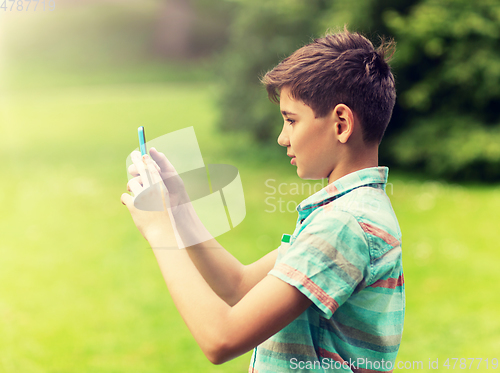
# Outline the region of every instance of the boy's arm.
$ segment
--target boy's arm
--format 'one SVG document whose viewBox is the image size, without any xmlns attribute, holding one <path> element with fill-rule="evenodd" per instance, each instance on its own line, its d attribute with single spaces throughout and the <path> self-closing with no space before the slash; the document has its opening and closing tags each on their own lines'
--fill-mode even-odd
<svg viewBox="0 0 500 373">
<path fill-rule="evenodd" d="M 265 277 L 273 267 L 277 257 L 277 250 L 272 251 L 262 258 L 249 265 L 243 265 L 210 235 L 201 221 L 190 203 L 185 203 L 176 208 L 174 216 L 177 232 L 183 241 L 187 243 L 188 254 L 198 270 L 216 294 L 230 305 L 234 305 L 254 286 Z M 157 168 L 164 183 L 178 194 L 184 194 L 185 190 L 180 178 L 174 177 L 177 173 L 164 154 L 154 148 L 150 148 L 150 155 L 156 163 Z M 134 151 L 131 156 L 134 163 L 130 166 L 128 171 L 134 178 L 129 183 L 129 190 L 131 190 L 130 186 L 139 188 L 143 185 L 139 170 L 144 173 L 145 169 L 141 161 L 140 153 Z M 198 243 L 190 245 L 193 241 Z M 135 194 L 140 194 L 139 189 Z"/>
<path fill-rule="evenodd" d="M 245 294 L 239 302 L 232 307 L 222 300 L 209 286 L 193 263 L 185 250 L 166 249 L 176 244 L 173 229 L 168 218 L 156 216 L 152 220 L 163 222 L 162 229 L 152 229 L 145 233 L 142 227 L 140 215 L 153 213 L 136 210 L 131 197 L 126 193 L 122 198 L 122 202 L 127 205 L 138 227 L 146 236 L 152 248 L 171 296 L 178 310 L 195 339 L 206 356 L 213 364 L 221 364 L 250 350 L 289 324 L 311 305 L 311 301 L 296 288 L 271 275 L 267 276 Z M 151 219 L 145 219 L 151 223 Z"/>
<path fill-rule="evenodd" d="M 134 198 L 125 192 L 122 196 L 122 203 L 127 206 L 137 227 L 150 244 L 153 250 L 168 288 L 176 306 L 191 332 L 204 353 L 214 363 L 219 364 L 244 353 L 262 342 L 290 323 L 311 305 L 311 301 L 296 288 L 272 276 L 267 276 L 250 290 L 238 303 L 231 307 L 212 290 L 193 263 L 186 250 L 172 249 L 177 246 L 170 210 L 166 208 L 162 211 L 148 211 L 138 210 L 134 205 Z M 154 185 L 162 185 L 161 179 L 147 155 L 145 159 Z M 153 187 L 145 186 L 149 194 L 157 199 L 160 194 L 165 206 L 164 194 Z"/>
<path fill-rule="evenodd" d="M 229 305 L 232 306 L 239 302 L 242 297 L 259 282 L 262 280 L 273 267 L 277 257 L 277 249 L 274 250 L 250 265 L 244 265 L 220 245 L 215 239 L 213 239 L 186 248 L 190 258 L 202 276 L 216 294 Z"/>
<path fill-rule="evenodd" d="M 189 256 L 200 273 L 216 294 L 231 306 L 235 304 L 254 286 L 265 277 L 273 267 L 277 257 L 277 249 L 268 254 L 250 265 L 244 265 L 240 262 L 212 237 L 201 221 L 190 203 L 186 203 L 176 210 L 174 218 L 177 231 L 186 246 Z"/>
<path fill-rule="evenodd" d="M 232 307 L 220 299 L 211 289 L 194 266 L 185 250 L 171 250 L 153 249 L 171 296 L 177 308 L 193 336 L 208 359 L 215 364 L 220 364 L 236 357 L 250 350 L 270 337 L 294 320 L 311 305 L 311 301 L 296 288 L 271 275 L 267 276 L 249 291 L 237 304 Z M 152 240 L 152 245 L 164 243 L 167 237 L 159 238 Z"/>
</svg>

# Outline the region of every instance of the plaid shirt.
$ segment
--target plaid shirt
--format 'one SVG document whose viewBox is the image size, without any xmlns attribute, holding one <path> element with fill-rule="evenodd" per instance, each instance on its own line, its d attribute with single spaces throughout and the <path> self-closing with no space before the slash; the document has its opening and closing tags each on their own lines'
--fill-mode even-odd
<svg viewBox="0 0 500 373">
<path fill-rule="evenodd" d="M 405 304 L 400 228 L 385 189 L 388 172 L 388 167 L 375 167 L 360 170 L 342 177 L 306 199 L 297 206 L 298 220 L 288 248 L 282 243 L 274 268 L 268 273 L 296 287 L 314 303 L 295 320 L 255 349 L 248 372 L 269 373 L 297 371 L 332 372 L 392 372 L 402 336 Z"/>
</svg>

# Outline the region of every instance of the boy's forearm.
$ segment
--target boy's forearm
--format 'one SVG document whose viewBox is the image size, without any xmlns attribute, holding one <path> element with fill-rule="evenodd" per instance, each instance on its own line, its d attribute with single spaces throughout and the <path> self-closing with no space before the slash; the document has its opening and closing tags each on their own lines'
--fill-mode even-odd
<svg viewBox="0 0 500 373">
<path fill-rule="evenodd" d="M 243 265 L 221 246 L 215 249 L 209 241 L 205 248 L 202 244 L 198 246 L 187 247 L 187 251 L 191 259 L 195 265 L 207 282 L 219 297 L 223 299 L 228 305 L 232 306 L 239 302 L 255 285 L 263 279 L 274 266 L 277 256 L 277 250 L 272 251 L 262 258 L 255 262 L 249 265 Z M 234 271 L 229 269 L 238 267 L 238 271 Z M 237 262 L 233 267 L 233 260 Z M 224 272 L 227 267 L 227 272 Z"/>
<path fill-rule="evenodd" d="M 312 302 L 295 288 L 273 276 L 268 276 L 250 291 L 238 304 L 231 306 L 218 297 L 205 281 L 189 257 L 185 249 L 171 249 L 175 242 L 172 234 L 148 239 L 151 245 L 172 298 L 178 310 L 196 341 L 209 360 L 215 364 L 223 363 L 250 350 L 283 328 L 307 309 Z"/>
<path fill-rule="evenodd" d="M 219 247 L 213 246 L 217 241 L 213 240 L 189 247 L 186 251 L 199 272 L 217 295 L 229 305 L 235 305 L 244 294 L 241 294 L 240 287 L 244 274 L 244 266 L 235 258 L 221 246 Z"/>
<path fill-rule="evenodd" d="M 205 355 L 211 360 L 220 348 L 219 344 L 220 334 L 223 329 L 224 320 L 231 307 L 216 295 L 195 267 L 186 250 L 171 248 L 176 245 L 173 235 L 160 235 L 148 239 L 154 253 L 171 296 L 179 312 Z"/>
<path fill-rule="evenodd" d="M 198 270 L 208 284 L 218 296 L 230 305 L 234 305 L 243 295 L 240 289 L 240 285 L 244 282 L 243 279 L 245 270 L 245 266 L 240 262 L 212 237 L 198 217 L 194 209 L 190 204 L 186 204 L 175 215 L 176 228 L 187 249 L 187 253 Z"/>
<path fill-rule="evenodd" d="M 177 213 L 175 217 L 177 230 L 182 239 L 186 242 L 200 242 L 192 245 L 187 245 L 187 251 L 189 256 L 198 270 L 205 280 L 219 297 L 231 306 L 239 302 L 242 297 L 261 280 L 262 280 L 273 267 L 277 257 L 277 249 L 271 252 L 259 260 L 249 265 L 244 265 L 218 243 L 208 232 L 190 204 L 184 210 Z"/>
</svg>

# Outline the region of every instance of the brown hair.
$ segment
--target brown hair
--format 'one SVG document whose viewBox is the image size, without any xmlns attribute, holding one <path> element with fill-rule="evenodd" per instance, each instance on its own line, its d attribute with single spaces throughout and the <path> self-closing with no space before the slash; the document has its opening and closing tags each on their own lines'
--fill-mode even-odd
<svg viewBox="0 0 500 373">
<path fill-rule="evenodd" d="M 396 97 L 394 78 L 390 70 L 388 63 L 395 50 L 395 41 L 386 42 L 383 38 L 381 45 L 375 50 L 371 42 L 359 33 L 350 33 L 345 27 L 343 32 L 327 35 L 299 49 L 281 62 L 262 78 L 271 101 L 278 103 L 281 89 L 286 86 L 290 88 L 291 96 L 295 99 L 299 99 L 312 108 L 317 117 L 324 117 L 334 109 L 337 104 L 343 103 L 356 113 L 361 122 L 363 138 L 366 143 L 380 142 L 391 117 Z"/>
</svg>

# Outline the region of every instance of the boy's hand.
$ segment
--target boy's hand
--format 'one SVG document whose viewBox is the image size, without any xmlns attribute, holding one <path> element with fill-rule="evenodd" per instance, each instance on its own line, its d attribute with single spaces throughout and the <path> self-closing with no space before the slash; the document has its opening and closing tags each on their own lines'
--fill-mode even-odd
<svg viewBox="0 0 500 373">
<path fill-rule="evenodd" d="M 171 163 L 163 153 L 159 152 L 154 148 L 150 148 L 150 154 L 155 167 L 158 171 L 168 192 L 173 215 L 175 215 L 179 207 L 191 201 L 185 189 L 184 183 Z M 134 163 L 128 167 L 128 171 L 136 180 L 133 184 L 143 185 L 143 179 L 140 173 L 140 161 L 138 164 L 135 160 L 140 159 L 140 154 L 138 151 L 134 151 L 131 155 L 132 160 Z M 133 190 L 129 189 L 131 191 L 136 195 Z M 129 183 L 135 179 L 131 179 Z"/>
<path fill-rule="evenodd" d="M 170 215 L 178 247 L 184 247 L 191 246 L 213 239 L 213 237 L 200 220 L 195 210 L 192 205 L 183 181 L 172 164 L 163 153 L 159 152 L 154 148 L 150 148 L 150 156 L 149 160 L 162 181 L 163 187 L 168 190 L 166 203 L 169 207 Z M 128 171 L 134 178 L 129 181 L 128 186 L 128 190 L 132 192 L 136 199 L 134 205 L 135 207 L 143 210 L 156 211 L 162 210 L 162 208 L 157 208 L 158 204 L 152 203 L 150 198 L 143 198 L 138 194 L 143 192 L 143 185 L 148 182 L 143 163 L 141 160 L 140 152 L 134 151 L 131 155 L 133 164 L 129 166 Z"/>
<path fill-rule="evenodd" d="M 170 216 L 170 203 L 169 192 L 162 181 L 159 171 L 159 168 L 148 155 L 141 157 L 139 152 L 132 153 L 132 160 L 139 176 L 130 180 L 127 186 L 129 191 L 133 193 L 134 197 L 124 192 L 121 197 L 121 202 L 128 208 L 137 227 L 146 240 L 150 240 L 164 233 L 172 230 L 172 220 Z"/>
</svg>

